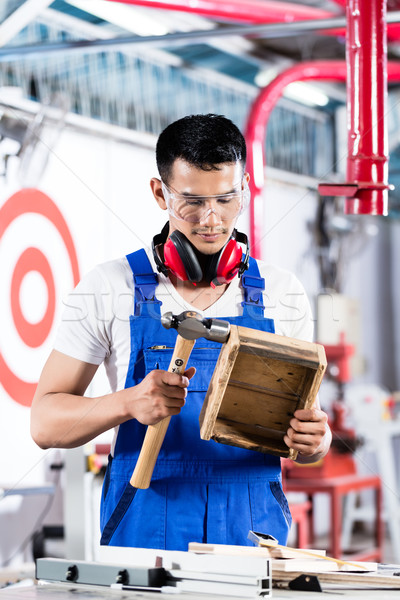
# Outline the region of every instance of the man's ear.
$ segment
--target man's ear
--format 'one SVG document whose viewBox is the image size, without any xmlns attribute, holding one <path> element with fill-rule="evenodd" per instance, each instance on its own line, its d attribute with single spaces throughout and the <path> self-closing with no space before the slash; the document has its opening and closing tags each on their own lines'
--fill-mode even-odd
<svg viewBox="0 0 400 600">
<path fill-rule="evenodd" d="M 244 173 L 244 178 L 246 179 L 248 184 L 249 184 L 250 180 L 250 174 L 247 172 Z"/>
<path fill-rule="evenodd" d="M 167 205 L 164 198 L 162 190 L 161 180 L 155 177 L 150 180 L 150 185 L 153 195 L 157 202 L 159 206 L 162 210 L 166 210 L 167 209 Z"/>
</svg>

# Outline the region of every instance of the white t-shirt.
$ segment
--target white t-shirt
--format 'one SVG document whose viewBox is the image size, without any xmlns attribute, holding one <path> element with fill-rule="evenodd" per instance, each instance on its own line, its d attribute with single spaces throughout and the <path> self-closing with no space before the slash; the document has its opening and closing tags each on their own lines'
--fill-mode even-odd
<svg viewBox="0 0 400 600">
<path fill-rule="evenodd" d="M 134 288 L 133 275 L 126 256 L 97 266 L 84 277 L 68 298 L 54 346 L 56 350 L 84 362 L 98 365 L 104 363 L 110 386 L 109 392 L 114 392 L 124 388 L 130 355 L 130 324 L 129 317 L 134 313 Z M 265 278 L 265 290 L 263 296 L 265 308 L 264 316 L 274 320 L 276 333 L 282 335 L 307 341 L 312 341 L 313 333 L 313 321 L 309 302 L 303 286 L 291 272 L 258 261 L 261 277 Z M 159 284 L 156 290 L 156 298 L 162 302 L 161 313 L 170 311 L 175 314 L 188 310 L 195 310 L 207 318 L 220 318 L 242 315 L 243 290 L 239 285 L 239 277 L 235 278 L 215 303 L 204 311 L 194 307 L 183 299 L 167 277 L 159 273 Z M 146 251 L 153 269 L 157 272 L 151 251 Z"/>
</svg>

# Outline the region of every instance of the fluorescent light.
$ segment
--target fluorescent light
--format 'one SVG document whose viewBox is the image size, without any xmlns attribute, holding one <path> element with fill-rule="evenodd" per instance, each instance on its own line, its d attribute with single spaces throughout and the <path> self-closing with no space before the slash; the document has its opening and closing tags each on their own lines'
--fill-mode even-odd
<svg viewBox="0 0 400 600">
<path fill-rule="evenodd" d="M 272 67 L 272 68 L 267 69 L 259 71 L 256 75 L 254 81 L 257 86 L 261 88 L 265 87 L 278 75 L 281 70 L 281 68 Z"/>
<path fill-rule="evenodd" d="M 329 98 L 326 94 L 316 87 L 307 83 L 299 82 L 293 82 L 286 87 L 283 93 L 285 97 L 289 98 L 309 106 L 326 106 L 329 102 Z"/>
<path fill-rule="evenodd" d="M 283 92 L 284 96 L 308 106 L 314 107 L 317 106 L 326 106 L 329 101 L 329 97 L 319 88 L 312 84 L 299 81 L 300 82 L 294 82 L 286 86 Z M 254 80 L 256 85 L 261 88 L 265 87 L 274 80 L 274 79 L 282 70 L 282 65 L 279 68 L 275 67 L 264 70 L 258 72 Z"/>
</svg>

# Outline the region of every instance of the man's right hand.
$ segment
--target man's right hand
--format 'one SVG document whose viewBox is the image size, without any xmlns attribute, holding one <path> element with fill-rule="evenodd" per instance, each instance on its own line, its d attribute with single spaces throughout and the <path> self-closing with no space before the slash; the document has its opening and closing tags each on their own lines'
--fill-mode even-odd
<svg viewBox="0 0 400 600">
<path fill-rule="evenodd" d="M 42 448 L 73 448 L 84 444 L 100 434 L 134 417 L 145 425 L 154 424 L 166 417 L 178 414 L 185 402 L 189 380 L 195 374 L 195 368 L 191 367 L 182 375 L 159 370 L 152 371 L 136 386 L 96 397 L 84 396 L 85 392 L 97 369 L 97 365 L 83 362 L 53 350 L 44 366 L 33 401 L 31 411 L 31 431 L 34 441 Z"/>
<path fill-rule="evenodd" d="M 124 390 L 127 412 L 130 416 L 135 418 L 141 423 L 145 425 L 153 425 L 167 417 L 179 414 L 180 410 L 184 406 L 190 379 L 192 378 L 196 370 L 193 366 L 185 371 L 183 375 L 162 370 L 153 370 L 137 385 L 132 388 L 128 388 Z"/>
</svg>

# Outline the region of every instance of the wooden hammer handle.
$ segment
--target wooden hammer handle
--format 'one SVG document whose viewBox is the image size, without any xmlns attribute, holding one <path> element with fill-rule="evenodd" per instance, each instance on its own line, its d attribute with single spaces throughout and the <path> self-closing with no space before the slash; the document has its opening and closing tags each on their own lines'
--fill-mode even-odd
<svg viewBox="0 0 400 600">
<path fill-rule="evenodd" d="M 148 426 L 140 453 L 130 481 L 131 485 L 136 488 L 145 489 L 149 487 L 152 475 L 158 455 L 168 428 L 171 417 L 167 417 L 156 424 Z M 181 374 L 185 371 L 195 340 L 188 340 L 182 337 L 178 334 L 168 371 Z"/>
</svg>

